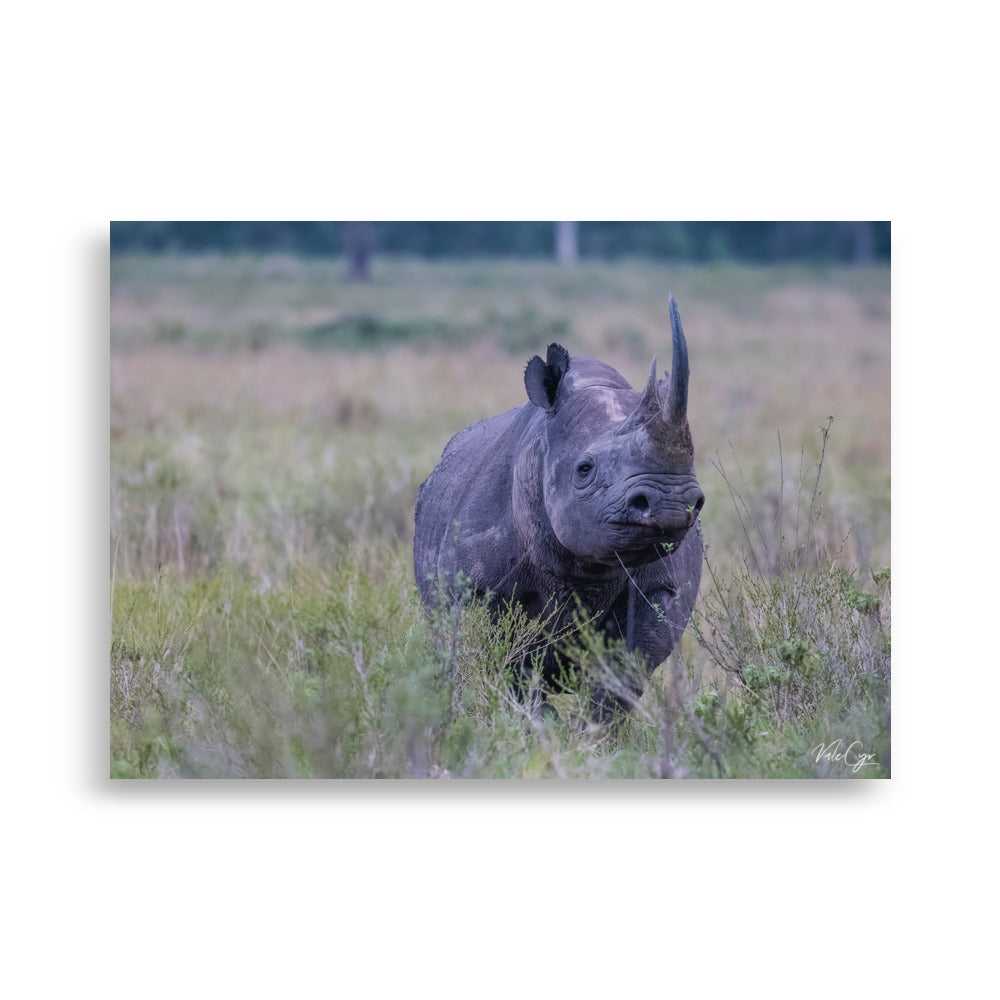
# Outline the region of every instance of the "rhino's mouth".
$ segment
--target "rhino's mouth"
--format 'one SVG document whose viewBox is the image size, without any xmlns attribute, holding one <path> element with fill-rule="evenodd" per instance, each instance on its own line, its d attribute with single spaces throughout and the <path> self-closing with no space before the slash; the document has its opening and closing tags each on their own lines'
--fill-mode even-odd
<svg viewBox="0 0 1000 1000">
<path fill-rule="evenodd" d="M 675 551 L 687 535 L 688 528 L 665 530 L 655 523 L 647 521 L 630 520 L 608 522 L 615 536 L 615 552 L 621 557 L 636 565 L 668 555 Z"/>
</svg>

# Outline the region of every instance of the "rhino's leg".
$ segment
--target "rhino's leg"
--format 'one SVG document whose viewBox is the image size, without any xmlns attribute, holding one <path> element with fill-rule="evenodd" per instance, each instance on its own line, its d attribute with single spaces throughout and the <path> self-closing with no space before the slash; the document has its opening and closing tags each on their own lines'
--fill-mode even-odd
<svg viewBox="0 0 1000 1000">
<path fill-rule="evenodd" d="M 689 532 L 672 558 L 654 562 L 640 568 L 630 576 L 625 591 L 618 600 L 614 610 L 627 646 L 642 654 L 648 662 L 650 672 L 665 660 L 680 642 L 694 608 L 701 578 L 702 544 L 699 530 Z"/>
<path fill-rule="evenodd" d="M 516 687 L 520 700 L 525 703 L 540 720 L 558 715 L 548 700 L 550 696 L 566 692 L 579 692 L 581 678 L 574 662 L 549 650 L 546 656 L 540 682 L 533 685 L 527 681 L 532 672 L 527 660 L 523 661 L 520 685 Z M 609 722 L 629 711 L 641 693 L 642 685 L 637 679 L 616 677 L 605 684 L 598 681 L 590 687 L 588 709 L 591 717 L 600 722 Z"/>
<path fill-rule="evenodd" d="M 690 613 L 690 608 L 680 607 L 677 595 L 671 588 L 661 588 L 637 596 L 634 601 L 635 609 L 633 620 L 633 647 L 645 657 L 651 671 L 666 659 L 679 641 Z M 630 590 L 634 592 L 635 588 L 630 586 Z"/>
<path fill-rule="evenodd" d="M 624 641 L 628 650 L 638 652 L 646 662 L 649 672 L 666 659 L 682 633 L 687 614 L 681 622 L 676 606 L 677 596 L 669 585 L 639 590 L 631 581 L 602 623 L 602 627 L 609 637 Z"/>
<path fill-rule="evenodd" d="M 536 656 L 541 650 L 526 652 L 509 678 L 513 694 L 536 720 L 550 719 L 558 714 L 548 700 L 550 695 L 560 693 L 571 688 L 570 676 L 567 672 L 570 665 L 550 650 L 544 653 L 540 663 Z"/>
<path fill-rule="evenodd" d="M 594 687 L 591 709 L 596 719 L 604 720 L 631 709 L 641 695 L 648 675 L 668 657 L 682 633 L 688 614 L 677 606 L 677 596 L 670 585 L 662 585 L 639 589 L 631 581 L 602 623 L 602 628 L 611 639 L 624 641 L 627 649 L 637 654 L 639 671 L 628 671 L 624 663 L 622 673 L 605 683 L 599 683 Z"/>
</svg>

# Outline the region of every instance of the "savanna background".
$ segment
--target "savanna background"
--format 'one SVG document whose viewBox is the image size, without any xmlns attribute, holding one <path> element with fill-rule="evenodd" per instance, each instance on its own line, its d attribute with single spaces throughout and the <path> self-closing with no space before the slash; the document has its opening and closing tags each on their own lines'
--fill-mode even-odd
<svg viewBox="0 0 1000 1000">
<path fill-rule="evenodd" d="M 890 772 L 890 399 L 889 227 L 887 223 L 584 224 L 549 223 L 329 224 L 115 223 L 111 226 L 110 768 L 115 777 L 885 777 Z M 701 517 L 707 556 L 698 606 L 683 643 L 627 717 L 600 726 L 587 717 L 585 692 L 554 699 L 556 714 L 541 716 L 510 696 L 509 673 L 537 626 L 512 614 L 494 623 L 475 607 L 426 615 L 418 602 L 411 561 L 415 494 L 452 434 L 476 420 L 524 402 L 523 363 L 555 339 L 573 353 L 597 356 L 641 386 L 653 354 L 669 367 L 668 291 L 678 299 L 691 354 L 690 419 L 706 506 Z M 628 657 L 583 629 L 571 642 L 583 683 L 628 667 Z M 858 741 L 874 761 L 856 771 L 813 750 L 837 740 Z"/>
</svg>

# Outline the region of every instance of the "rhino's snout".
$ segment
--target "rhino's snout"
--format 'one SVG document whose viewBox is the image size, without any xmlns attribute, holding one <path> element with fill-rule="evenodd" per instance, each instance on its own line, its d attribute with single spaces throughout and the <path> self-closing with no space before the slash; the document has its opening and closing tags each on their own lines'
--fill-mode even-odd
<svg viewBox="0 0 1000 1000">
<path fill-rule="evenodd" d="M 627 498 L 626 503 L 630 518 L 641 524 L 654 525 L 666 532 L 685 531 L 692 526 L 704 504 L 705 496 L 699 486 L 695 485 L 684 492 L 680 502 L 675 498 L 668 502 L 659 492 L 642 486 L 632 489 Z"/>
</svg>

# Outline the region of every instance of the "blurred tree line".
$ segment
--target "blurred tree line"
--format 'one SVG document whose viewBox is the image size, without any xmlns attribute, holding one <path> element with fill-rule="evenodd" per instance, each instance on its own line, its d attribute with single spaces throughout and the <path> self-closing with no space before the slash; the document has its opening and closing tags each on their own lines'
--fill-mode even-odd
<svg viewBox="0 0 1000 1000">
<path fill-rule="evenodd" d="M 363 223 L 280 221 L 110 222 L 111 253 L 283 252 L 319 256 L 346 256 L 366 268 L 371 254 L 459 257 L 490 256 L 557 257 L 568 265 L 578 258 L 636 256 L 701 261 L 732 259 L 761 262 L 793 260 L 864 263 L 889 260 L 891 245 L 890 222 L 723 221 L 709 222 L 379 222 Z"/>
</svg>

